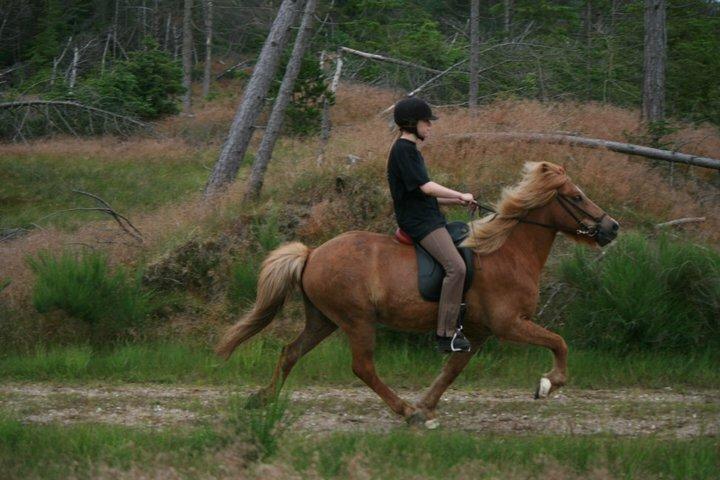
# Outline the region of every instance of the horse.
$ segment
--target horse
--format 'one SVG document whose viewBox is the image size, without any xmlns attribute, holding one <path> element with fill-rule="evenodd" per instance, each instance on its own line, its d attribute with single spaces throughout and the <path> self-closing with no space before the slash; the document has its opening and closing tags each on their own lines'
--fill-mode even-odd
<svg viewBox="0 0 720 480">
<path fill-rule="evenodd" d="M 286 243 L 269 253 L 261 265 L 256 300 L 252 308 L 220 338 L 214 351 L 226 360 L 237 346 L 259 332 L 271 322 L 296 286 L 301 290 L 305 316 L 305 327 L 292 342 L 284 346 L 270 383 L 249 397 L 248 405 L 260 406 L 273 400 L 297 361 L 339 328 L 347 335 L 352 356 L 352 371 L 384 401 L 392 411 L 404 417 L 409 424 L 434 428 L 438 424 L 436 408 L 442 395 L 488 338 L 494 335 L 501 340 L 540 346 L 550 349 L 554 356 L 553 368 L 540 377 L 534 398 L 545 398 L 567 382 L 567 345 L 563 338 L 532 321 L 538 303 L 540 274 L 559 231 L 578 242 L 604 247 L 616 237 L 620 225 L 586 196 L 569 178 L 564 167 L 544 161 L 524 163 L 521 182 L 503 189 L 496 213 L 468 222 L 470 232 L 459 246 L 472 248 L 475 273 L 465 297 L 467 309 L 463 330 L 472 343 L 471 351 L 451 353 L 441 372 L 416 405 L 403 400 L 379 378 L 374 367 L 375 324 L 380 323 L 396 330 L 411 332 L 430 332 L 436 329 L 438 303 L 424 300 L 418 292 L 418 271 L 415 249 L 399 242 L 390 235 L 358 230 L 342 233 L 314 249 L 298 241 Z"/>
</svg>

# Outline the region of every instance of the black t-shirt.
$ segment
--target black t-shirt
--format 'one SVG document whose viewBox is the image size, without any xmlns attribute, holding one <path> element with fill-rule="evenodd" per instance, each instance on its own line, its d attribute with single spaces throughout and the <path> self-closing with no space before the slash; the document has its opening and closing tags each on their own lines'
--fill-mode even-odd
<svg viewBox="0 0 720 480">
<path fill-rule="evenodd" d="M 430 180 L 425 165 L 424 160 L 415 143 L 403 138 L 398 138 L 392 147 L 389 156 L 387 175 L 394 206 L 395 216 L 399 227 L 409 235 L 416 242 L 420 241 L 424 236 L 441 226 L 445 226 L 447 222 L 439 207 L 437 199 L 424 193 L 419 187 Z"/>
</svg>

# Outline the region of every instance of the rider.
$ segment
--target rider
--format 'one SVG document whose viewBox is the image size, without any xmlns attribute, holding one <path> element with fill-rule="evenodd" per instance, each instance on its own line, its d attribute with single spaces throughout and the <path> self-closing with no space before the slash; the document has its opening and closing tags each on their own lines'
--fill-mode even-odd
<svg viewBox="0 0 720 480">
<path fill-rule="evenodd" d="M 418 141 L 424 141 L 431 131 L 431 121 L 438 119 L 425 101 L 417 97 L 409 97 L 398 101 L 394 107 L 394 119 L 400 134 L 391 147 L 387 165 L 387 176 L 391 192 L 396 220 L 401 229 L 424 248 L 441 264 L 445 271 L 438 308 L 438 322 L 436 334 L 437 347 L 441 352 L 470 351 L 470 343 L 462 333 L 457 321 L 459 317 L 466 271 L 466 267 L 446 228 L 447 221 L 439 209 L 439 204 L 457 204 L 468 205 L 475 202 L 472 193 L 462 193 L 445 187 L 429 179 L 423 158 L 416 145 Z"/>
</svg>

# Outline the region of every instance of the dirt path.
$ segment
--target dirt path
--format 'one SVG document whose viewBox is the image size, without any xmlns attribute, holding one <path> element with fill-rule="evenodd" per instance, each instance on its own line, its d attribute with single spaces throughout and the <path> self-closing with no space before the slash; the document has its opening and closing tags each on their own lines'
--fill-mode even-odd
<svg viewBox="0 0 720 480">
<path fill-rule="evenodd" d="M 675 392 L 671 390 L 584 390 L 568 388 L 543 401 L 532 400 L 530 391 L 511 389 L 496 389 L 477 391 L 450 390 L 442 399 L 438 410 L 441 426 L 451 426 L 479 433 L 554 434 L 584 434 L 605 433 L 630 436 L 655 435 L 676 437 L 717 436 L 720 432 L 720 391 L 712 390 Z M 161 428 L 195 424 L 200 421 L 219 419 L 231 392 L 228 388 L 154 385 L 125 385 L 106 387 L 67 387 L 48 384 L 17 384 L 0 384 L 0 411 L 8 412 L 26 422 L 71 424 L 81 422 L 95 422 Z M 403 421 L 390 412 L 375 394 L 367 388 L 302 387 L 292 392 L 291 414 L 294 418 L 294 430 L 321 433 L 340 431 L 386 431 L 406 427 Z M 399 395 L 412 400 L 419 398 L 420 391 L 399 390 Z M 240 395 L 247 395 L 251 390 L 235 389 Z"/>
</svg>

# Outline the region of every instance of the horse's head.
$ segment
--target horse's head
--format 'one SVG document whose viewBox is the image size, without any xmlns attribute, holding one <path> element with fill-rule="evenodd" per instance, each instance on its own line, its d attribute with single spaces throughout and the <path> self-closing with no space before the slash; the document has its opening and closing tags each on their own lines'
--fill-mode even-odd
<svg viewBox="0 0 720 480">
<path fill-rule="evenodd" d="M 547 165 L 557 168 L 566 180 L 557 188 L 555 197 L 547 206 L 549 210 L 549 220 L 566 234 L 578 241 L 598 244 L 603 247 L 614 240 L 619 230 L 619 223 L 599 207 L 577 186 L 565 174 L 564 168 L 551 164 Z"/>
</svg>

